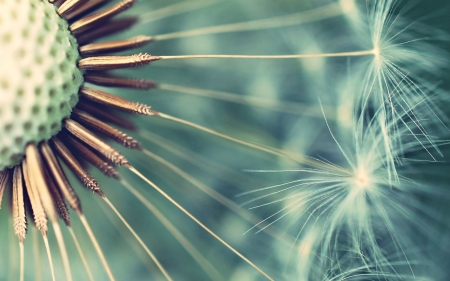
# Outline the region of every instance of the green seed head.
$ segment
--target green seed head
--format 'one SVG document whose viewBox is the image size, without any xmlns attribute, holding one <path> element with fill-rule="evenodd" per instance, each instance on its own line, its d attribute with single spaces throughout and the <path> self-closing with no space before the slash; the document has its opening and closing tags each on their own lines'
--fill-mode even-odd
<svg viewBox="0 0 450 281">
<path fill-rule="evenodd" d="M 60 131 L 63 118 L 68 118 L 78 99 L 77 92 L 83 81 L 82 72 L 76 67 L 79 56 L 76 40 L 69 32 L 67 22 L 56 13 L 54 5 L 42 0 L 0 0 L 0 50 L 2 55 L 0 65 L 0 170 L 18 164 L 24 155 L 25 145 L 30 142 L 39 142 L 50 138 Z"/>
</svg>

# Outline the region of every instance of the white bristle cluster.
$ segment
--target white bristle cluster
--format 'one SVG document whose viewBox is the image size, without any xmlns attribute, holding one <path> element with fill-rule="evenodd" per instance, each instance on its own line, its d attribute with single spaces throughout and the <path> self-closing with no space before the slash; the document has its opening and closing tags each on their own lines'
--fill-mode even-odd
<svg viewBox="0 0 450 281">
<path fill-rule="evenodd" d="M 60 131 L 62 120 L 70 115 L 72 108 L 76 105 L 78 98 L 77 92 L 83 81 L 82 73 L 77 67 L 77 61 L 79 57 L 76 40 L 69 32 L 67 22 L 56 13 L 54 5 L 42 0 L 0 0 L 0 48 L 1 52 L 0 73 L 0 170 L 18 164 L 23 157 L 25 145 L 29 142 L 39 142 L 50 138 Z"/>
</svg>

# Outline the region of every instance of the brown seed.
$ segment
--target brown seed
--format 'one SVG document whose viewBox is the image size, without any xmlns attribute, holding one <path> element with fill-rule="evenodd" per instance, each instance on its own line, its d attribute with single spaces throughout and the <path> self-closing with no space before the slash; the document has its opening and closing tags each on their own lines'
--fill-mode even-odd
<svg viewBox="0 0 450 281">
<path fill-rule="evenodd" d="M 79 109 L 75 108 L 72 112 L 71 118 L 76 121 L 85 126 L 110 138 L 114 140 L 120 144 L 126 147 L 134 149 L 142 149 L 139 143 L 131 137 L 124 133 L 97 119 L 93 116 L 86 112 Z"/>
<path fill-rule="evenodd" d="M 68 226 L 70 226 L 70 220 L 69 211 L 64 201 L 60 191 L 53 180 L 47 169 L 44 169 L 45 173 L 46 180 L 49 189 L 55 202 L 55 206 L 59 216 L 65 223 Z"/>
<path fill-rule="evenodd" d="M 87 188 L 103 197 L 103 193 L 100 188 L 98 183 L 83 167 L 75 157 L 70 151 L 64 144 L 64 143 L 55 136 L 50 140 L 50 142 L 54 149 L 58 154 L 65 162 L 69 166 L 70 170 L 74 173 Z"/>
<path fill-rule="evenodd" d="M 60 16 L 64 16 L 73 11 L 74 11 L 90 0 L 66 0 L 58 9 L 58 11 L 57 11 Z"/>
<path fill-rule="evenodd" d="M 69 27 L 70 31 L 74 34 L 78 34 L 85 31 L 89 29 L 95 25 L 112 17 L 130 8 L 134 4 L 135 0 L 124 0 L 109 8 L 81 19 L 75 22 Z"/>
<path fill-rule="evenodd" d="M 29 143 L 26 147 L 25 153 L 26 155 L 28 174 L 31 178 L 31 185 L 35 199 L 40 200 L 44 208 L 45 212 L 49 217 L 52 222 L 57 222 L 57 215 L 56 211 L 54 207 L 54 203 L 46 182 L 43 170 L 44 168 L 43 164 L 35 144 Z"/>
<path fill-rule="evenodd" d="M 92 57 L 81 59 L 78 63 L 78 67 L 85 70 L 110 70 L 126 68 L 137 67 L 142 66 L 148 64 L 153 61 L 160 60 L 161 58 L 157 56 L 152 56 L 148 54 L 135 54 L 137 55 L 123 56 L 100 56 Z"/>
<path fill-rule="evenodd" d="M 79 92 L 80 96 L 94 102 L 113 107 L 118 109 L 123 110 L 130 112 L 139 114 L 152 115 L 158 115 L 158 112 L 151 109 L 151 107 L 144 104 L 139 103 L 130 101 L 122 98 L 102 91 L 84 87 L 82 87 Z"/>
<path fill-rule="evenodd" d="M 64 139 L 65 143 L 67 143 L 73 150 L 77 152 L 77 155 L 85 160 L 90 163 L 98 169 L 104 174 L 109 177 L 112 177 L 119 180 L 119 174 L 111 164 L 104 160 L 92 151 L 86 146 L 74 137 L 69 134 L 62 132 Z"/>
<path fill-rule="evenodd" d="M 43 236 L 46 236 L 48 229 L 48 223 L 46 215 L 40 199 L 38 193 L 37 189 L 32 182 L 32 177 L 29 170 L 28 165 L 27 159 L 22 160 L 22 166 L 23 176 L 25 183 L 25 185 L 32 210 L 36 227 L 40 230 Z"/>
<path fill-rule="evenodd" d="M 81 34 L 77 36 L 77 41 L 79 45 L 84 44 L 112 34 L 118 33 L 123 31 L 133 26 L 138 20 L 136 17 L 126 17 L 116 20 L 108 21 L 102 24 L 102 26 L 97 27 L 91 31 Z"/>
<path fill-rule="evenodd" d="M 94 43 L 88 44 L 80 47 L 79 50 L 81 55 L 84 56 L 102 54 L 114 52 L 118 52 L 136 48 L 144 46 L 148 44 L 154 40 L 151 36 L 138 36 L 128 39 L 120 40 L 104 42 Z"/>
<path fill-rule="evenodd" d="M 114 112 L 112 112 L 106 107 L 102 105 L 93 103 L 85 100 L 84 99 L 80 99 L 77 105 L 77 107 L 95 116 L 102 121 L 112 123 L 123 128 L 130 130 L 136 130 L 136 126 L 132 122 L 127 120 L 121 116 Z"/>
<path fill-rule="evenodd" d="M 14 169 L 12 189 L 12 210 L 13 214 L 14 230 L 19 239 L 19 242 L 23 242 L 26 236 L 27 230 L 27 222 L 25 210 L 24 192 L 23 187 L 23 182 L 22 171 L 21 166 L 15 166 Z"/>
<path fill-rule="evenodd" d="M 91 0 L 85 4 L 66 15 L 66 19 L 71 21 L 89 13 L 110 2 L 110 0 Z"/>
<path fill-rule="evenodd" d="M 86 74 L 84 77 L 84 81 L 98 85 L 110 87 L 114 87 L 127 88 L 147 90 L 158 87 L 157 83 L 149 80 L 143 79 L 130 79 L 111 76 L 107 75 L 108 74 L 102 75 Z"/>
<path fill-rule="evenodd" d="M 94 134 L 84 127 L 75 121 L 70 119 L 64 119 L 63 122 L 64 127 L 73 135 L 84 143 L 85 143 L 93 149 L 113 162 L 114 164 L 119 165 L 129 166 L 129 164 L 125 157 L 118 151 L 105 142 L 99 138 Z"/>
<path fill-rule="evenodd" d="M 81 209 L 81 205 L 78 197 L 71 186 L 66 177 L 58 161 L 49 145 L 44 142 L 40 144 L 40 149 L 43 159 L 44 159 L 49 173 L 66 200 L 70 207 L 79 213 L 82 213 Z"/>
</svg>

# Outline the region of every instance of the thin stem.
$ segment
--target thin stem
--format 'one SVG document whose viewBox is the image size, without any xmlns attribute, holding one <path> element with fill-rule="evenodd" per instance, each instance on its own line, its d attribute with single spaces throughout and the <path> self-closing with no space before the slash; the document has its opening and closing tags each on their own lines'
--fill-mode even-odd
<svg viewBox="0 0 450 281">
<path fill-rule="evenodd" d="M 101 208 L 108 219 L 110 223 L 112 223 L 123 239 L 128 245 L 131 252 L 137 255 L 142 262 L 146 267 L 149 273 L 149 280 L 150 278 L 150 274 L 155 278 L 151 279 L 157 280 L 156 276 L 160 277 L 159 269 L 157 267 L 151 259 L 149 259 L 147 254 L 140 244 L 135 241 L 134 237 L 130 237 L 128 229 L 123 224 L 120 220 L 118 220 L 116 216 L 110 209 L 106 204 L 99 204 L 100 208 Z M 163 278 L 158 278 L 161 280 Z"/>
<path fill-rule="evenodd" d="M 156 185 L 134 168 L 130 166 L 129 169 L 135 174 L 151 186 L 164 197 L 180 210 L 184 213 L 192 220 L 206 231 L 226 247 L 251 266 L 258 271 L 269 280 L 275 280 L 266 273 L 252 262 L 235 249 L 216 234 L 202 223 L 200 221 L 177 202 Z"/>
<path fill-rule="evenodd" d="M 360 56 L 375 55 L 375 50 L 370 50 L 349 52 L 331 53 L 305 54 L 281 55 L 191 55 L 169 56 L 158 56 L 161 60 L 178 59 L 304 59 L 313 58 L 336 57 L 351 57 Z"/>
<path fill-rule="evenodd" d="M 215 177 L 238 187 L 242 188 L 241 184 L 261 185 L 265 183 L 263 180 L 252 178 L 246 173 L 239 172 L 216 161 L 212 161 L 212 159 L 205 157 L 200 154 L 176 144 L 172 140 L 157 135 L 146 130 L 141 130 L 137 133 L 144 139 L 158 146 L 184 160 L 209 174 L 214 173 Z"/>
<path fill-rule="evenodd" d="M 306 115 L 319 118 L 323 118 L 322 112 L 319 106 L 309 105 L 300 103 L 276 101 L 252 96 L 244 96 L 232 93 L 194 88 L 168 84 L 158 84 L 158 89 L 182 93 L 199 96 L 236 103 L 237 104 L 248 105 L 256 107 L 264 108 L 285 113 Z M 336 110 L 330 107 L 331 108 L 324 109 L 328 112 L 332 112 Z M 334 116 L 336 114 L 329 114 Z"/>
<path fill-rule="evenodd" d="M 7 239 L 8 251 L 8 255 L 9 259 L 7 260 L 7 264 L 8 266 L 6 271 L 7 271 L 8 280 L 13 280 L 17 278 L 15 275 L 16 271 L 17 261 L 17 249 L 15 243 L 15 242 L 17 238 L 12 231 L 8 231 L 7 234 L 8 235 Z M 7 216 L 7 221 L 6 225 L 8 226 L 12 224 L 13 220 L 11 216 Z"/>
<path fill-rule="evenodd" d="M 110 268 L 108 263 L 100 246 L 91 228 L 84 215 L 85 214 L 80 214 L 79 216 L 81 221 L 87 232 L 101 261 L 107 274 L 110 281 L 115 281 L 115 279 Z"/>
<path fill-rule="evenodd" d="M 21 241 L 19 242 L 20 260 L 20 275 L 19 279 L 20 281 L 24 281 L 24 246 L 23 241 Z"/>
<path fill-rule="evenodd" d="M 68 281 L 72 281 L 72 277 L 71 273 L 70 264 L 67 252 L 63 238 L 63 236 L 59 223 L 55 221 L 52 223 L 55 235 L 60 251 L 64 269 L 66 274 L 66 280 Z"/>
<path fill-rule="evenodd" d="M 165 40 L 203 35 L 248 31 L 268 29 L 289 26 L 331 18 L 342 14 L 341 7 L 338 2 L 318 8 L 298 13 L 270 18 L 266 19 L 243 22 L 210 27 L 202 28 L 193 30 L 177 32 L 154 36 L 154 40 Z"/>
<path fill-rule="evenodd" d="M 325 163 L 319 161 L 313 158 L 309 158 L 305 156 L 286 151 L 281 150 L 250 142 L 233 137 L 210 129 L 194 123 L 178 118 L 159 112 L 157 116 L 191 127 L 208 133 L 233 142 L 265 152 L 270 154 L 287 158 L 299 163 L 305 164 L 314 167 L 322 169 L 331 170 L 335 170 L 339 172 L 348 173 L 345 169 L 329 165 Z"/>
<path fill-rule="evenodd" d="M 34 262 L 35 266 L 34 271 L 35 281 L 41 281 L 42 279 L 42 271 L 41 260 L 40 249 L 39 236 L 37 228 L 33 228 L 32 234 L 33 244 L 33 248 Z"/>
<path fill-rule="evenodd" d="M 133 186 L 123 179 L 122 178 L 121 182 L 125 188 L 135 196 L 148 210 L 154 214 L 157 218 L 166 228 L 183 247 L 192 257 L 206 273 L 213 280 L 224 280 L 221 276 L 205 257 L 193 246 L 190 242 L 158 209 L 137 190 Z"/>
<path fill-rule="evenodd" d="M 43 235 L 43 237 L 47 254 L 50 267 L 52 278 L 53 281 L 56 281 L 54 269 L 51 253 L 48 240 L 47 235 Z"/>
<path fill-rule="evenodd" d="M 145 244 L 139 236 L 134 230 L 122 216 L 114 206 L 106 197 L 102 197 L 107 204 L 114 212 L 129 230 L 138 241 L 145 250 L 147 253 L 155 263 L 160 270 L 168 281 L 172 281 L 172 279 L 158 260 Z"/>
<path fill-rule="evenodd" d="M 72 228 L 72 227 L 69 226 L 68 229 L 72 237 L 76 247 L 79 253 L 83 264 L 85 268 L 88 275 L 90 281 L 94 281 L 94 279 L 88 263 L 87 262 L 77 238 Z"/>
<path fill-rule="evenodd" d="M 213 189 L 205 185 L 191 176 L 174 165 L 153 153 L 143 148 L 144 153 L 153 159 L 169 169 L 196 187 L 221 204 L 228 208 L 242 218 L 249 222 L 253 224 L 260 223 L 261 219 L 249 212 L 241 208 L 235 203 Z M 269 235 L 275 238 L 281 238 L 280 240 L 291 245 L 292 241 L 290 243 L 285 240 L 289 240 L 286 235 L 278 231 L 271 228 L 266 231 Z M 260 228 L 264 227 L 264 225 L 261 225 Z"/>
</svg>

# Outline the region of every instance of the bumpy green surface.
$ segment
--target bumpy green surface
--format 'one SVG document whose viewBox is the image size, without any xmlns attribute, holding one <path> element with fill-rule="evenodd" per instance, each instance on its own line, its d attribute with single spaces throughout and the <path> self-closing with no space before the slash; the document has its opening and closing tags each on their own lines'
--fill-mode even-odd
<svg viewBox="0 0 450 281">
<path fill-rule="evenodd" d="M 75 39 L 68 30 L 68 24 L 56 13 L 54 5 L 42 0 L 0 0 L 0 49 L 1 53 L 0 72 L 0 170 L 16 165 L 22 159 L 25 145 L 29 142 L 39 142 L 49 138 L 57 133 L 61 128 L 61 121 L 70 115 L 72 109 L 78 100 L 77 92 L 83 80 L 81 71 L 77 67 L 76 62 L 79 56 Z"/>
</svg>

